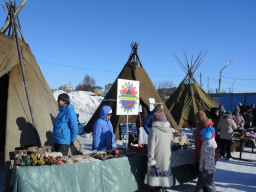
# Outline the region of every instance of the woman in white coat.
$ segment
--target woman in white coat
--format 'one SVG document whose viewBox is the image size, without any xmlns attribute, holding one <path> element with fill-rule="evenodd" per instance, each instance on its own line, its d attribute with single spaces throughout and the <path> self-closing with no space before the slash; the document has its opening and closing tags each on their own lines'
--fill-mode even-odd
<svg viewBox="0 0 256 192">
<path fill-rule="evenodd" d="M 148 141 L 148 168 L 147 172 L 145 176 L 144 183 L 157 188 L 156 189 L 161 191 L 161 188 L 170 188 L 173 184 L 173 179 L 171 171 L 171 148 L 173 135 L 172 130 L 168 121 L 165 121 L 166 117 L 164 113 L 157 111 L 152 117 L 153 122 Z"/>
</svg>

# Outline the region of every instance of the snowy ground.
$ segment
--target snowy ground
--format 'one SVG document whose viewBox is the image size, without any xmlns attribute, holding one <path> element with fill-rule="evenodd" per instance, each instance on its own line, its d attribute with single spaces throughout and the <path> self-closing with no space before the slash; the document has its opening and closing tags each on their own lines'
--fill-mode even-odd
<svg viewBox="0 0 256 192">
<path fill-rule="evenodd" d="M 256 150 L 255 153 L 251 153 L 244 152 L 242 156 L 243 159 L 248 159 L 252 161 L 250 163 L 249 161 L 235 160 L 228 161 L 225 159 L 218 159 L 217 165 L 216 167 L 215 180 L 216 190 L 219 192 L 225 191 L 232 192 L 255 192 L 256 190 Z M 176 187 L 171 190 L 173 191 L 178 191 L 191 192 L 195 190 L 196 180 L 195 181 L 189 182 Z M 234 157 L 239 157 L 239 152 L 232 153 L 233 158 Z M 250 151 L 251 152 L 251 149 L 247 148 L 246 147 L 246 151 Z"/>
</svg>

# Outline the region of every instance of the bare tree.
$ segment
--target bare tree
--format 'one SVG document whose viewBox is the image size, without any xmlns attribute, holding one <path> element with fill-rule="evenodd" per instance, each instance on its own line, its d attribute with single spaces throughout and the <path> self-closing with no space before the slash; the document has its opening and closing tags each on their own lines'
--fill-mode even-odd
<svg viewBox="0 0 256 192">
<path fill-rule="evenodd" d="M 77 85 L 76 90 L 89 91 L 93 91 L 94 88 L 96 84 L 96 82 L 94 78 L 89 76 L 90 75 L 86 74 L 82 82 L 83 83 L 78 84 L 78 87 Z"/>
<path fill-rule="evenodd" d="M 162 101 L 166 101 L 173 92 L 175 88 L 173 88 L 173 82 L 172 80 L 166 81 L 168 80 L 160 82 L 158 84 L 158 90 L 160 97 L 164 100 Z"/>
<path fill-rule="evenodd" d="M 95 79 L 91 77 L 87 74 L 86 74 L 83 80 L 83 84 L 86 85 L 91 85 L 89 86 L 93 87 L 97 84 L 96 83 Z"/>
<path fill-rule="evenodd" d="M 159 82 L 158 89 L 167 88 L 165 89 L 172 88 L 173 87 L 173 83 L 172 80 L 168 81 L 167 80 L 165 81 Z"/>
</svg>

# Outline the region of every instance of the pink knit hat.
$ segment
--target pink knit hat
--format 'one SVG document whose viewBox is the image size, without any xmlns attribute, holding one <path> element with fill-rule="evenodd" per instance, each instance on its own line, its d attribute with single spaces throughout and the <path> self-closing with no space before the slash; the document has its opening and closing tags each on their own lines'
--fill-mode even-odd
<svg viewBox="0 0 256 192">
<path fill-rule="evenodd" d="M 158 111 L 154 113 L 152 117 L 152 121 L 157 121 L 164 122 L 166 118 L 165 114 L 163 112 L 159 111 Z"/>
</svg>

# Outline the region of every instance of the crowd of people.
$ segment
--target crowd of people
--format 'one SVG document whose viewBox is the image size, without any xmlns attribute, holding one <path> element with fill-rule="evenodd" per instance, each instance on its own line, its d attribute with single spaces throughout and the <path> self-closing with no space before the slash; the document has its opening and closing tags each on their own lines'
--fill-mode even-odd
<svg viewBox="0 0 256 192">
<path fill-rule="evenodd" d="M 225 110 L 224 105 L 220 104 L 219 108 L 216 107 L 212 108 L 207 116 L 205 112 L 201 111 L 197 112 L 195 116 L 195 122 L 196 127 L 195 136 L 195 144 L 196 162 L 198 162 L 199 169 L 199 173 L 198 180 L 196 187 L 196 192 L 211 191 L 216 191 L 214 181 L 215 166 L 217 162 L 218 156 L 218 150 L 220 153 L 220 158 L 225 158 L 228 160 L 232 160 L 231 151 L 231 146 L 233 142 L 235 131 L 240 135 L 244 135 L 247 130 L 248 129 L 256 126 L 256 113 L 255 104 L 245 106 L 240 103 L 236 105 L 233 113 Z"/>
<path fill-rule="evenodd" d="M 256 125 L 256 112 L 255 105 L 246 106 L 239 103 L 235 108 L 233 113 L 225 110 L 224 105 L 220 105 L 219 108 L 215 107 L 211 109 L 209 113 L 198 111 L 195 116 L 195 160 L 197 164 L 199 173 L 196 188 L 196 192 L 206 191 L 211 192 L 216 191 L 214 181 L 215 167 L 218 157 L 218 150 L 220 153 L 220 158 L 232 159 L 231 152 L 231 147 L 235 131 L 242 133 L 247 129 Z M 144 110 L 141 116 L 141 125 L 143 125 L 143 132 L 147 135 L 147 145 L 139 145 L 139 147 L 146 147 L 148 160 L 147 165 L 147 172 L 145 176 L 144 183 L 154 187 L 154 191 L 160 191 L 164 188 L 170 188 L 173 184 L 173 180 L 171 170 L 171 151 L 173 139 L 173 131 L 164 112 L 163 104 L 157 104 L 152 112 L 149 114 Z M 65 92 L 58 96 L 59 113 L 55 120 L 53 132 L 53 139 L 55 151 L 64 153 L 62 154 L 67 156 L 70 147 L 76 139 L 78 130 L 77 121 L 77 117 L 73 106 L 70 102 L 70 98 Z M 104 149 L 109 150 L 113 149 L 115 140 L 115 136 L 110 119 L 112 114 L 111 106 L 103 105 L 100 111 L 100 116 L 93 125 L 93 134 L 92 150 L 100 151 Z"/>
</svg>

